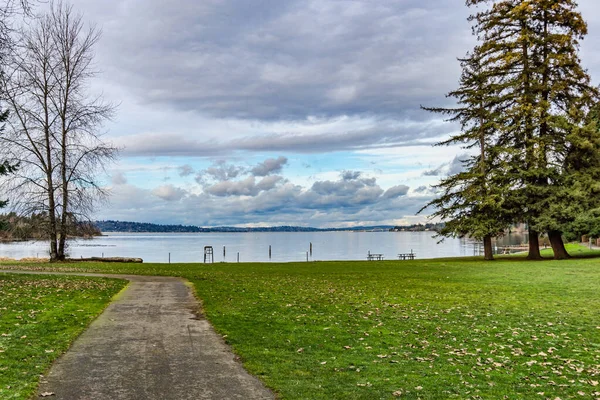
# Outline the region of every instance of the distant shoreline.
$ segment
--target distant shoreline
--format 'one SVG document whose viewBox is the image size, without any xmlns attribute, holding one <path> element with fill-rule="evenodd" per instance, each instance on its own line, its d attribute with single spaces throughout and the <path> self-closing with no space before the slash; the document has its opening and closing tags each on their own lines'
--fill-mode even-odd
<svg viewBox="0 0 600 400">
<path fill-rule="evenodd" d="M 95 225 L 102 233 L 243 233 L 266 232 L 380 232 L 419 231 L 434 231 L 440 228 L 440 224 L 418 224 L 406 226 L 381 225 L 371 226 L 362 226 L 339 228 L 316 228 L 310 227 L 288 226 L 258 227 L 233 227 L 229 226 L 211 227 L 202 227 L 187 225 L 167 225 L 122 221 L 112 221 L 96 221 Z"/>
</svg>

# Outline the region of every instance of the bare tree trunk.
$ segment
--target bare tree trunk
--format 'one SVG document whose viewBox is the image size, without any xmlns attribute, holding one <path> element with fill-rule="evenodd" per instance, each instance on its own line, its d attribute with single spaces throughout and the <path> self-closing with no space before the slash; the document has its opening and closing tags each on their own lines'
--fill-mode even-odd
<svg viewBox="0 0 600 400">
<path fill-rule="evenodd" d="M 554 254 L 554 259 L 558 260 L 567 259 L 571 258 L 566 249 L 563 242 L 561 232 L 555 230 L 553 231 L 549 231 L 548 234 L 549 240 L 553 250 Z"/>
<path fill-rule="evenodd" d="M 49 225 L 48 232 L 50 243 L 50 262 L 59 261 L 59 255 L 57 243 L 57 225 L 55 211 L 54 213 L 55 207 L 54 190 L 48 190 L 48 199 L 49 211 L 48 215 L 49 219 Z M 53 187 L 53 181 L 50 169 L 47 174 L 48 187 L 51 188 Z"/>
<path fill-rule="evenodd" d="M 540 253 L 539 244 L 539 232 L 535 231 L 530 228 L 529 231 L 529 252 L 527 258 L 527 259 L 532 260 L 541 260 L 543 259 Z"/>
<path fill-rule="evenodd" d="M 62 135 L 61 158 L 60 166 L 61 168 L 62 190 L 62 212 L 60 224 L 60 233 L 58 251 L 58 258 L 62 261 L 64 261 L 66 257 L 65 250 L 65 246 L 67 235 L 68 215 L 67 211 L 70 210 L 69 201 L 69 182 L 67 176 L 67 131 L 65 118 L 62 122 Z M 66 113 L 66 107 L 67 101 L 65 101 L 65 108 L 64 112 Z"/>
<path fill-rule="evenodd" d="M 484 245 L 484 259 L 489 261 L 494 260 L 492 242 L 492 238 L 490 235 L 486 235 L 483 239 Z"/>
</svg>

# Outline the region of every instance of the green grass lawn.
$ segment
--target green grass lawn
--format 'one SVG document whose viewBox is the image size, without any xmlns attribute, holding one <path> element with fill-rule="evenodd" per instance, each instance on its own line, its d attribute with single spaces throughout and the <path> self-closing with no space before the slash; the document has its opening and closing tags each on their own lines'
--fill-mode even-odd
<svg viewBox="0 0 600 400">
<path fill-rule="evenodd" d="M 600 258 L 559 261 L 528 262 L 514 257 L 507 257 L 494 262 L 484 262 L 477 258 L 422 260 L 415 261 L 219 264 L 85 264 L 51 265 L 52 269 L 63 269 L 184 276 L 193 282 L 208 318 L 241 358 L 246 368 L 287 399 L 361 399 L 530 398 L 536 399 L 600 398 Z M 43 268 L 49 266 L 35 265 L 31 268 Z"/>
<path fill-rule="evenodd" d="M 126 281 L 110 279 L 0 274 L 0 399 L 28 399 L 34 394 L 41 374 L 45 373 L 51 364 L 105 307 L 116 293 L 125 286 Z"/>
</svg>

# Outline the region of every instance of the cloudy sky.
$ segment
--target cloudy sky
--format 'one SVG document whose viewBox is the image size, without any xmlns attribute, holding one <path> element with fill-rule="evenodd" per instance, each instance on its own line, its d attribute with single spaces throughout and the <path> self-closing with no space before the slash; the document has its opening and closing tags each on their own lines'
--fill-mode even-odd
<svg viewBox="0 0 600 400">
<path fill-rule="evenodd" d="M 116 118 L 105 126 L 106 138 L 122 148 L 120 160 L 108 168 L 106 182 L 112 193 L 110 204 L 98 210 L 96 218 L 208 226 L 225 225 L 263 226 L 284 224 L 319 227 L 382 224 L 404 224 L 424 220 L 414 213 L 432 197 L 429 186 L 460 166 L 461 147 L 431 147 L 457 128 L 419 109 L 419 105 L 448 105 L 445 94 L 457 86 L 460 70 L 456 60 L 474 46 L 463 0 L 170 0 L 76 0 L 75 8 L 104 31 L 96 50 L 96 65 L 101 74 L 92 83 L 92 90 L 103 92 L 106 99 L 119 105 Z M 595 0 L 579 0 L 580 8 L 589 25 L 589 35 L 583 43 L 581 57 L 597 85 L 600 79 L 600 4 Z"/>
</svg>

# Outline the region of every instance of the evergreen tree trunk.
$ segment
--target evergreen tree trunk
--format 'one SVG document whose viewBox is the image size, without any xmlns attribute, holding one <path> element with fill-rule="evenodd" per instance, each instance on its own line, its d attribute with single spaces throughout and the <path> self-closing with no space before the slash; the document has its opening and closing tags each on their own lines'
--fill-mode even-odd
<svg viewBox="0 0 600 400">
<path fill-rule="evenodd" d="M 492 238 L 490 235 L 486 235 L 483 239 L 484 245 L 484 259 L 489 261 L 494 260 L 493 253 L 492 242 Z"/>
<path fill-rule="evenodd" d="M 563 242 L 561 232 L 555 230 L 548 232 L 548 236 L 554 253 L 554 259 L 559 260 L 571 258 L 566 249 Z"/>
<path fill-rule="evenodd" d="M 539 234 L 538 232 L 531 229 L 529 229 L 529 252 L 527 258 L 527 259 L 532 260 L 542 260 L 542 259 L 539 248 Z"/>
</svg>

